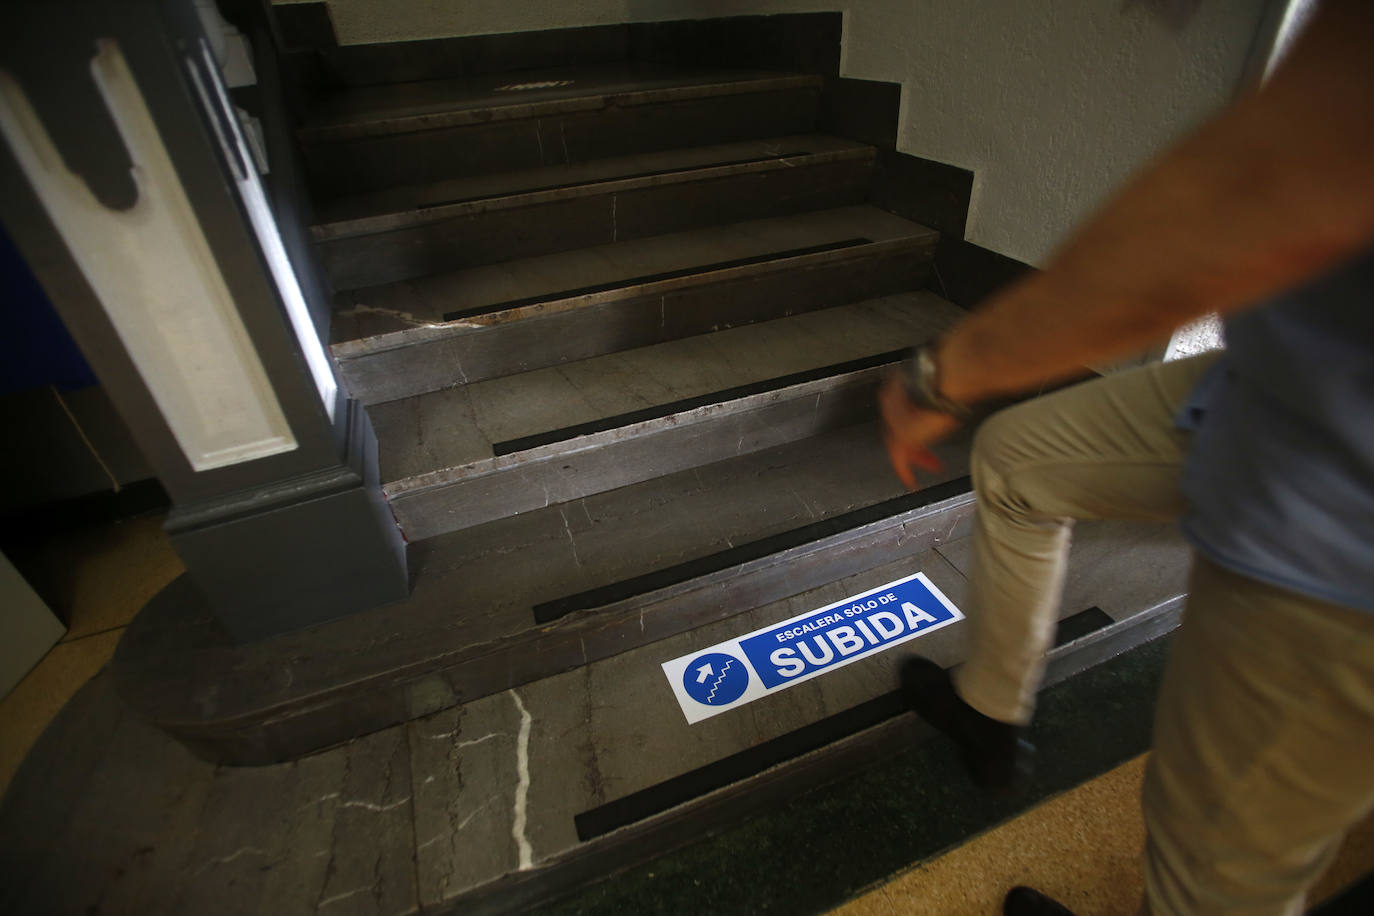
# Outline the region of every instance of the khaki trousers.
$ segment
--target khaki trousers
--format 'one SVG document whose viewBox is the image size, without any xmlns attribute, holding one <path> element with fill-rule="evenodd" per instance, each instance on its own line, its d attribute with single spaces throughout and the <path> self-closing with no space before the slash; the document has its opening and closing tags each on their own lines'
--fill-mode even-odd
<svg viewBox="0 0 1374 916">
<path fill-rule="evenodd" d="M 1147 830 L 1145 911 L 1160 914 L 1284 914 L 1301 912 L 1304 890 L 1320 875 L 1347 829 L 1374 807 L 1374 616 L 1285 591 L 1199 560 L 1192 573 L 1189 601 L 1161 689 L 1143 802 Z M 1184 509 L 1178 481 L 1189 437 L 1174 427 L 1174 415 L 1215 354 L 1115 374 L 1005 410 L 984 423 L 974 444 L 973 473 L 978 502 L 968 659 L 955 673 L 956 688 L 968 704 L 994 719 L 1028 723 L 1057 616 L 1073 522 L 1079 519 L 1173 519 Z"/>
</svg>

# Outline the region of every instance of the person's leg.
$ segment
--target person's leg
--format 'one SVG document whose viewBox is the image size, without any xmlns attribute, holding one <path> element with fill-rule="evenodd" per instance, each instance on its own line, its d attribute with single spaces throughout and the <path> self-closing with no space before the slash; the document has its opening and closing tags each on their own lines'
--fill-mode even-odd
<svg viewBox="0 0 1374 916">
<path fill-rule="evenodd" d="M 1322 872 L 1345 832 L 1374 806 L 1374 615 L 1343 608 L 1260 583 L 1200 559 L 1193 572 L 1188 609 L 1174 643 L 1157 707 L 1153 754 L 1148 764 L 1143 799 L 1146 828 L 1146 912 L 1161 914 L 1288 914 L 1301 912 L 1305 890 Z"/>
<path fill-rule="evenodd" d="M 1217 353 L 1196 358 L 1148 366 L 1107 376 L 1008 409 L 987 420 L 977 433 L 972 460 L 975 491 L 978 496 L 967 658 L 953 676 L 958 694 L 974 711 L 999 722 L 1023 725 L 1029 721 L 1059 609 L 1072 523 L 1079 519 L 1127 518 L 1164 520 L 1178 516 L 1182 506 L 1178 480 L 1188 436 L 1175 428 L 1174 417 L 1203 372 L 1217 359 Z"/>
</svg>

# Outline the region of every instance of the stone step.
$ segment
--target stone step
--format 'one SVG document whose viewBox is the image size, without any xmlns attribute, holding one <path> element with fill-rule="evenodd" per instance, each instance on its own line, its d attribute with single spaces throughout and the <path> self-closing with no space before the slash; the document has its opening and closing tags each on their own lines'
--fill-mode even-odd
<svg viewBox="0 0 1374 916">
<path fill-rule="evenodd" d="M 513 912 L 735 824 L 937 737 L 910 713 L 898 692 L 897 666 L 909 654 L 922 654 L 949 668 L 963 661 L 963 621 L 693 724 L 685 719 L 661 665 L 923 571 L 956 606 L 967 608 L 967 537 L 927 551 L 915 548 L 898 560 L 764 606 L 742 618 L 706 626 L 621 655 L 414 722 L 409 727 L 415 780 L 417 859 L 421 902 L 450 902 L 463 912 Z M 1178 624 L 1189 554 L 1179 535 L 1164 526 L 1140 524 L 1084 525 L 1078 539 L 1056 648 L 1050 653 L 1044 686 L 1051 686 L 1169 632 Z M 504 773 L 506 789 L 491 809 L 460 780 L 474 773 Z M 468 818 L 488 835 L 507 839 L 475 856 L 454 828 Z M 954 782 L 922 792 L 925 799 L 962 797 L 966 786 Z M 1051 746 L 1042 752 L 1042 768 L 1072 752 Z M 1086 744 L 1105 727 L 1084 722 L 1079 738 Z"/>
<path fill-rule="evenodd" d="M 733 70 L 686 72 L 622 65 L 614 67 L 570 68 L 460 79 L 441 79 L 351 88 L 331 93 L 315 102 L 298 133 L 309 182 L 320 203 L 354 193 L 517 169 L 531 169 L 680 148 L 805 133 L 815 129 L 822 81 L 819 76 Z"/>
<path fill-rule="evenodd" d="M 342 198 L 318 211 L 323 222 L 311 228 L 321 262 L 336 291 L 396 282 L 488 264 L 698 228 L 857 204 L 867 199 L 875 153 L 872 147 L 824 136 L 806 135 L 710 146 L 471 177 Z"/>
<path fill-rule="evenodd" d="M 876 383 L 901 359 L 905 347 L 933 338 L 963 315 L 962 310 L 931 293 L 912 292 L 846 305 L 423 394 L 368 408 L 378 435 L 383 486 L 400 526 L 413 541 L 795 441 L 874 417 Z"/>
<path fill-rule="evenodd" d="M 870 540 L 857 553 L 870 559 L 847 573 L 832 569 L 789 590 L 758 594 L 749 611 L 666 633 L 657 641 L 607 655 L 594 638 L 591 663 L 423 714 L 438 688 L 411 691 L 410 720 L 286 766 L 247 769 L 199 764 L 144 723 L 179 712 L 181 738 L 196 718 L 204 725 L 242 699 L 206 690 L 215 675 L 154 689 L 131 674 L 131 649 L 153 634 L 133 631 L 107 673 L 137 713 L 72 724 L 116 732 L 101 779 L 78 798 L 70 836 L 64 819 L 27 821 L 45 841 L 69 844 L 40 880 L 21 883 L 30 900 L 46 899 L 61 863 L 81 860 L 82 839 L 114 812 L 148 830 L 135 836 L 157 868 L 138 870 L 113 898 L 137 909 L 151 899 L 209 900 L 196 889 L 213 879 L 223 901 L 280 903 L 299 882 L 312 888 L 310 900 L 343 898 L 358 882 L 330 882 L 319 856 L 344 863 L 384 884 L 388 906 L 487 913 L 529 911 L 536 904 L 714 832 L 932 738 L 895 697 L 896 668 L 908 653 L 919 653 L 949 667 L 963 660 L 962 621 L 692 725 L 681 710 L 661 665 L 922 571 L 956 607 L 967 610 L 970 539 L 958 530 L 949 538 Z M 1080 524 L 1069 565 L 1059 637 L 1048 661 L 1047 686 L 1173 629 L 1181 603 L 1190 551 L 1171 526 L 1139 523 Z M 215 657 L 212 636 L 194 616 L 178 623 L 160 609 L 166 639 L 160 648 L 185 647 L 196 657 L 181 666 L 236 664 L 278 693 L 327 657 L 368 657 L 393 651 L 388 639 L 279 657 L 274 668 L 261 659 Z M 204 732 L 201 752 L 244 751 L 252 733 L 302 734 L 285 702 L 266 728 L 241 714 L 232 735 Z M 1116 688 L 1093 703 L 1095 712 L 1141 714 Z M 1089 744 L 1105 727 L 1080 713 L 1072 742 Z M 1042 770 L 1064 762 L 1078 751 L 1056 744 L 1042 748 Z M 278 850 L 272 888 L 263 888 L 259 849 Z M 344 695 L 315 688 L 317 708 L 348 709 Z M 973 798 L 960 784 L 924 792 L 922 798 Z M 62 772 L 82 766 L 69 755 L 50 761 Z M 673 619 L 649 612 L 644 627 L 654 630 Z M 726 588 L 718 603 L 727 606 L 746 594 Z M 108 886 L 97 876 L 77 883 L 93 891 Z M 354 713 L 379 712 L 374 705 L 354 704 Z M 311 738 L 326 738 L 318 717 Z M 450 601 L 464 593 L 449 582 Z M 244 810 L 266 813 L 244 822 Z M 944 514 L 938 503 L 922 511 Z"/>
<path fill-rule="evenodd" d="M 144 716 L 210 758 L 239 764 L 288 759 L 375 730 L 617 654 L 711 622 L 750 612 L 760 605 L 959 536 L 971 510 L 963 436 L 938 448 L 947 468 L 917 495 L 906 494 L 892 473 L 875 423 L 862 423 L 791 443 L 437 536 L 411 545 L 413 588 L 409 601 L 244 645 L 234 645 L 187 581 L 181 581 L 152 602 L 130 627 L 113 665 L 126 698 Z"/>
<path fill-rule="evenodd" d="M 684 337 L 924 287 L 937 232 L 865 205 L 734 224 L 529 258 L 341 293 L 336 299 L 332 348 L 353 397 L 372 404 Z"/>
</svg>

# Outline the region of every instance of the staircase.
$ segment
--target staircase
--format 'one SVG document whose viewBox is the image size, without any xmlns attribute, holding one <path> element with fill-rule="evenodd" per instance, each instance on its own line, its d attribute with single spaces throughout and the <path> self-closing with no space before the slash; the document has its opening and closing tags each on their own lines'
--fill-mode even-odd
<svg viewBox="0 0 1374 916">
<path fill-rule="evenodd" d="M 940 290 L 933 264 L 940 233 L 891 201 L 893 151 L 836 130 L 834 74 L 654 65 L 627 59 L 563 66 L 332 87 L 314 96 L 296 132 L 316 216 L 309 235 L 335 300 L 330 343 L 344 379 L 378 431 L 382 487 L 412 548 L 411 600 L 249 645 L 232 645 L 187 582 L 173 584 L 132 625 L 113 667 L 124 697 L 143 715 L 213 762 L 256 765 L 290 760 L 367 735 L 346 752 L 389 741 L 408 755 L 420 901 L 523 899 L 535 874 L 558 874 L 563 882 L 643 856 L 815 778 L 817 754 L 848 766 L 913 728 L 893 692 L 898 649 L 692 726 L 683 721 L 661 663 L 922 571 L 957 605 L 966 604 L 972 498 L 967 477 L 969 431 L 937 448 L 946 470 L 909 495 L 891 472 L 878 434 L 874 389 L 911 345 L 936 337 L 963 314 Z M 1169 628 L 1176 618 L 1186 550 L 1157 527 L 1120 525 L 1083 529 L 1051 676 L 1058 679 Z M 957 623 L 915 644 L 946 666 L 961 660 Z M 467 828 L 504 841 L 462 847 L 455 839 Z"/>
</svg>

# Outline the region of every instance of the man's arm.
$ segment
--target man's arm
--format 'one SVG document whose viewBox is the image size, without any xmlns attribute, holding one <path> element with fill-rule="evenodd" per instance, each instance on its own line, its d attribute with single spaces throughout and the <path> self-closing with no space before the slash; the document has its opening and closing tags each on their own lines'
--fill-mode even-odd
<svg viewBox="0 0 1374 916">
<path fill-rule="evenodd" d="M 1374 242 L 1374 4 L 1364 0 L 1325 3 L 1274 76 L 1261 90 L 1242 99 L 1148 166 L 1075 234 L 1044 268 L 993 297 L 943 337 L 937 351 L 940 393 L 965 405 L 995 396 L 1015 394 L 1080 373 L 1083 366 L 1104 363 L 1142 350 L 1197 316 L 1240 310 L 1308 279 Z M 958 425 L 949 418 L 913 407 L 892 380 L 881 397 L 894 467 L 913 486 L 909 465 L 926 466 L 926 446 Z"/>
</svg>

